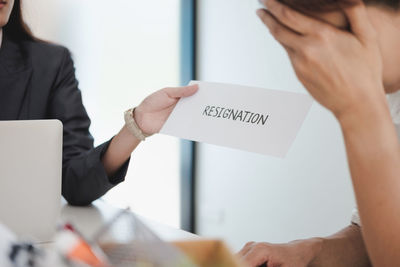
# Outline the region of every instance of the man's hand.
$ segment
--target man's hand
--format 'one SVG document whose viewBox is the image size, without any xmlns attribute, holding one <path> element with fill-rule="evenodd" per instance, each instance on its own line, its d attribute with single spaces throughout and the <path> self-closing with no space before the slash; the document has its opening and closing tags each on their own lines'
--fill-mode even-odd
<svg viewBox="0 0 400 267">
<path fill-rule="evenodd" d="M 383 87 L 383 71 L 382 60 L 376 32 L 369 20 L 365 5 L 360 1 L 353 6 L 341 8 L 347 18 L 351 31 L 343 30 L 329 24 L 296 11 L 276 0 L 262 0 L 268 10 L 262 9 L 258 10 L 257 14 L 270 31 L 277 41 L 281 43 L 286 50 L 289 56 L 295 71 L 299 79 L 314 98 L 338 117 L 359 110 L 360 106 L 369 108 L 377 104 L 386 103 Z"/>
<path fill-rule="evenodd" d="M 265 264 L 266 267 L 307 267 L 317 254 L 321 247 L 321 239 L 312 239 L 308 240 L 296 241 L 286 244 L 278 244 L 262 243 L 248 242 L 238 254 L 238 255 L 249 267 L 256 267 Z"/>
<path fill-rule="evenodd" d="M 248 243 L 238 254 L 241 259 L 251 267 L 254 267 L 263 265 L 267 267 L 359 267 L 370 267 L 371 265 L 366 251 L 361 233 L 360 227 L 355 225 L 350 225 L 341 231 L 331 236 L 324 238 L 315 238 L 296 241 L 286 244 L 255 243 L 253 242 Z"/>
</svg>

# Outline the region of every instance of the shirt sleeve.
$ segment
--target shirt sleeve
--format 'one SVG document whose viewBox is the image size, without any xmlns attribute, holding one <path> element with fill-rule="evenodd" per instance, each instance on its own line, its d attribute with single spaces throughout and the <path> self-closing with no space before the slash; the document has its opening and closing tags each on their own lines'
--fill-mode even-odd
<svg viewBox="0 0 400 267">
<path fill-rule="evenodd" d="M 355 208 L 353 211 L 351 222 L 354 224 L 359 225 L 357 226 L 361 226 L 361 222 L 358 210 L 358 208 Z"/>
<path fill-rule="evenodd" d="M 93 201 L 102 196 L 110 189 L 124 180 L 129 163 L 129 159 L 113 177 L 108 177 L 101 161 L 102 157 L 110 144 L 111 140 L 95 148 L 93 146 L 93 138 L 89 132 L 90 120 L 84 107 L 82 101 L 81 93 L 78 87 L 78 82 L 75 76 L 75 70 L 71 55 L 67 49 L 64 49 L 63 57 L 60 66 L 50 97 L 48 113 L 51 118 L 59 119 L 63 124 L 63 157 L 62 180 L 62 194 L 67 201 L 73 205 L 88 205 Z"/>
</svg>

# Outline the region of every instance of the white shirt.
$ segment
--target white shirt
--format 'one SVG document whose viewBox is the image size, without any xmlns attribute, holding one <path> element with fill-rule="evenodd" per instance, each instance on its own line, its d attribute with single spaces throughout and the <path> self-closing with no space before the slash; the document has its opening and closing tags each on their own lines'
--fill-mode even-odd
<svg viewBox="0 0 400 267">
<path fill-rule="evenodd" d="M 394 125 L 395 125 L 399 140 L 400 140 L 400 90 L 392 94 L 387 94 L 387 99 L 390 111 Z M 355 208 L 353 212 L 352 219 L 352 223 L 356 224 L 361 226 L 361 223 L 359 213 L 357 208 Z"/>
<path fill-rule="evenodd" d="M 17 242 L 17 238 L 4 226 L 0 224 L 0 266 L 5 267 L 10 267 L 14 266 L 10 259 L 9 255 L 11 250 L 12 245 L 16 243 Z"/>
</svg>

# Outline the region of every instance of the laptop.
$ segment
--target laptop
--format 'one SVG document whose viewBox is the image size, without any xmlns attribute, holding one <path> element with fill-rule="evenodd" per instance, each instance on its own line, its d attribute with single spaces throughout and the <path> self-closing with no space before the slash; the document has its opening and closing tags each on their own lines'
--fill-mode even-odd
<svg viewBox="0 0 400 267">
<path fill-rule="evenodd" d="M 61 205 L 62 154 L 63 127 L 61 122 L 57 120 L 33 120 L 29 121 L 0 121 L 0 222 L 16 234 L 20 239 L 36 242 L 43 242 L 50 241 L 55 233 L 56 225 L 60 217 Z"/>
</svg>

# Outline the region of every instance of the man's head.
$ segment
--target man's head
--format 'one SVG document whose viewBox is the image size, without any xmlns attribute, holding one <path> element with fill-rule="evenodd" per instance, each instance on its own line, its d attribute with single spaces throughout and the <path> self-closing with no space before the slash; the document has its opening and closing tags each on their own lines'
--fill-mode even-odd
<svg viewBox="0 0 400 267">
<path fill-rule="evenodd" d="M 383 80 L 386 92 L 390 93 L 400 89 L 400 11 L 400 0 L 363 0 L 366 5 L 370 20 L 378 35 L 378 39 L 383 60 Z M 338 28 L 344 29 L 348 29 L 348 23 L 343 11 L 343 8 L 360 2 L 362 0 L 278 0 L 281 2 L 301 12 L 324 21 Z"/>
<path fill-rule="evenodd" d="M 335 11 L 345 6 L 350 6 L 356 4 L 362 0 L 279 0 L 283 3 L 291 7 L 300 11 L 307 12 L 326 12 Z M 399 8 L 400 4 L 400 0 L 364 0 L 363 2 L 368 5 L 376 5 L 384 7 L 393 9 L 395 10 Z"/>
</svg>

